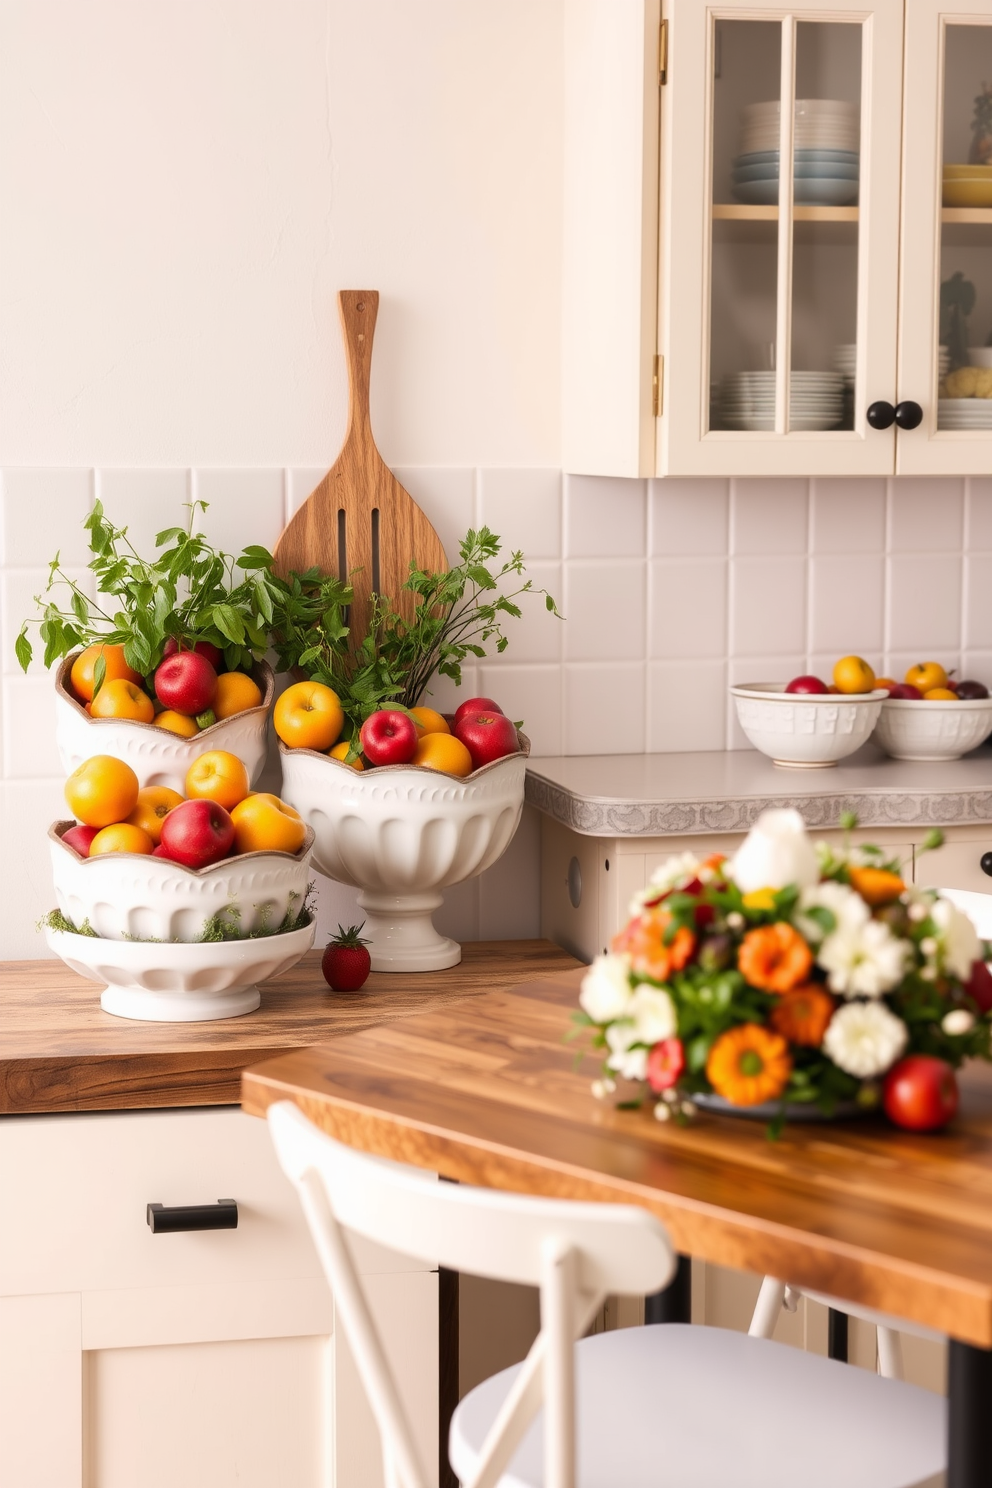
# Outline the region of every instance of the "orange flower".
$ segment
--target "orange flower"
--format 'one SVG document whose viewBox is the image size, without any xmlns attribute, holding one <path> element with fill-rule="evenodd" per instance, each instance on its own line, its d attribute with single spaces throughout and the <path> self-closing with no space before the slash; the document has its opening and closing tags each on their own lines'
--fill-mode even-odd
<svg viewBox="0 0 992 1488">
<path fill-rule="evenodd" d="M 812 954 L 806 942 L 793 927 L 784 922 L 778 922 L 773 925 L 755 928 L 744 937 L 738 953 L 738 967 L 750 985 L 775 993 L 787 992 L 806 980 L 813 963 Z"/>
<path fill-rule="evenodd" d="M 665 936 L 671 923 L 671 915 L 663 909 L 648 912 L 632 920 L 612 941 L 612 951 L 630 955 L 632 970 L 639 975 L 649 977 L 659 982 L 666 982 L 673 972 L 683 969 L 693 955 L 696 943 L 695 936 L 684 926 L 679 926 L 669 944 L 665 944 Z"/>
<path fill-rule="evenodd" d="M 727 1031 L 714 1042 L 707 1059 L 706 1074 L 715 1091 L 733 1104 L 741 1106 L 757 1105 L 777 1098 L 785 1088 L 791 1072 L 792 1064 L 785 1039 L 755 1024 L 745 1024 Z"/>
<path fill-rule="evenodd" d="M 773 1028 L 791 1043 L 817 1048 L 821 1045 L 824 1034 L 833 1014 L 835 1003 L 833 998 L 822 988 L 814 984 L 806 984 L 782 995 L 771 1011 L 769 1020 Z"/>
<path fill-rule="evenodd" d="M 877 907 L 890 903 L 899 897 L 905 889 L 905 883 L 898 874 L 882 869 L 871 867 L 851 867 L 848 872 L 851 885 L 870 906 Z"/>
</svg>

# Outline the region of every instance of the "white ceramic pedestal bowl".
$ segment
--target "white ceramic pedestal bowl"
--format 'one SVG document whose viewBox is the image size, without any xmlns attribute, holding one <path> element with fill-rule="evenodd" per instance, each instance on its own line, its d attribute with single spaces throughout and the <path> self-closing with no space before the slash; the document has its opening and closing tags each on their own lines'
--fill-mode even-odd
<svg viewBox="0 0 992 1488">
<path fill-rule="evenodd" d="M 57 822 L 48 830 L 56 900 L 60 910 L 77 927 L 87 922 L 98 937 L 109 940 L 198 941 L 212 916 L 227 914 L 243 933 L 279 926 L 289 911 L 297 913 L 303 908 L 310 875 L 314 835 L 310 830 L 299 853 L 257 851 L 234 856 L 197 870 L 155 856 L 130 853 L 108 853 L 84 859 L 60 839 L 73 822 Z"/>
<path fill-rule="evenodd" d="M 157 726 L 128 720 L 92 718 L 69 691 L 69 673 L 77 652 L 63 661 L 56 678 L 56 740 L 63 769 L 68 776 L 86 759 L 99 754 L 111 755 L 131 765 L 141 786 L 165 786 L 184 794 L 186 774 L 194 760 L 207 751 L 218 749 L 229 751 L 244 761 L 253 784 L 263 768 L 267 747 L 267 721 L 274 695 L 274 677 L 266 662 L 259 663 L 250 674 L 264 693 L 261 705 L 220 721 L 191 738 L 183 738 Z"/>
<path fill-rule="evenodd" d="M 443 902 L 442 889 L 482 873 L 501 856 L 515 833 L 522 811 L 528 741 L 521 735 L 522 752 L 495 761 L 461 780 L 423 767 L 392 766 L 361 772 L 316 751 L 280 749 L 283 777 L 282 795 L 315 831 L 314 866 L 329 877 L 359 888 L 373 970 L 389 972 L 427 971 L 451 967 L 460 961 L 460 945 L 436 932 L 431 917 Z"/>
<path fill-rule="evenodd" d="M 69 967 L 87 979 L 106 984 L 100 1003 L 105 1012 L 128 1019 L 162 1022 L 200 1022 L 235 1017 L 254 1011 L 261 1002 L 256 982 L 273 977 L 295 965 L 312 945 L 316 926 L 312 924 L 287 934 L 204 944 L 163 943 L 108 940 L 47 929 L 47 944 Z"/>
<path fill-rule="evenodd" d="M 888 692 L 878 688 L 869 693 L 810 695 L 785 693 L 785 684 L 761 682 L 731 686 L 742 729 L 753 746 L 771 758 L 776 765 L 794 768 L 822 768 L 832 766 L 858 749 L 866 742 L 875 727 Z"/>
<path fill-rule="evenodd" d="M 954 760 L 980 745 L 992 732 L 992 699 L 931 700 L 919 699 L 887 699 L 883 704 L 876 732 L 876 740 L 891 757 L 906 760 Z"/>
</svg>

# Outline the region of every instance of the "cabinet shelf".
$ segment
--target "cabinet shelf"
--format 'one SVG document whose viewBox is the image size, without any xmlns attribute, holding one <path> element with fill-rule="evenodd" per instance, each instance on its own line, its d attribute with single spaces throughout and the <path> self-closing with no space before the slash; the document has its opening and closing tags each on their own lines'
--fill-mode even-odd
<svg viewBox="0 0 992 1488">
<path fill-rule="evenodd" d="M 992 226 L 992 208 L 953 208 L 943 207 L 941 211 L 941 222 L 948 225 L 961 224 Z"/>
<path fill-rule="evenodd" d="M 750 221 L 777 222 L 779 218 L 779 207 L 775 205 L 720 204 L 712 206 L 713 221 Z M 839 206 L 797 205 L 793 207 L 793 220 L 799 222 L 856 223 L 859 219 L 859 208 L 855 206 Z M 983 215 L 982 219 L 992 221 L 992 210 Z"/>
</svg>

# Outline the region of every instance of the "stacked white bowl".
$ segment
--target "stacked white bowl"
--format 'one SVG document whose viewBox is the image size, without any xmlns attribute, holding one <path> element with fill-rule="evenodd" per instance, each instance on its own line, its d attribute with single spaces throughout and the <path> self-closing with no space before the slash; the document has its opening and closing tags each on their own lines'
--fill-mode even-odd
<svg viewBox="0 0 992 1488">
<path fill-rule="evenodd" d="M 824 430 L 836 427 L 843 418 L 844 379 L 838 372 L 792 371 L 790 378 L 789 430 L 809 431 Z M 744 371 L 725 376 L 721 385 L 721 412 L 724 427 L 730 429 L 769 431 L 774 430 L 775 412 L 775 371 Z"/>
<path fill-rule="evenodd" d="M 793 198 L 797 204 L 850 205 L 857 202 L 859 170 L 859 119 L 857 105 L 841 100 L 815 99 L 795 101 Z M 779 197 L 780 102 L 776 100 L 748 105 L 741 112 L 740 152 L 733 162 L 733 194 L 739 202 L 757 205 L 777 205 Z"/>
<path fill-rule="evenodd" d="M 982 397 L 971 398 L 943 398 L 938 400 L 938 429 L 943 430 L 992 430 L 992 398 Z"/>
</svg>

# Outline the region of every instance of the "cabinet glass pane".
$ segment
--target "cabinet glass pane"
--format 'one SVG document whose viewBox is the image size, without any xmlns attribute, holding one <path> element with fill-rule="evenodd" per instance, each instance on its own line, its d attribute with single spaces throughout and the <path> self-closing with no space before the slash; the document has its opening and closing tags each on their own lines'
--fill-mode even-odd
<svg viewBox="0 0 992 1488">
<path fill-rule="evenodd" d="M 769 162 L 776 160 L 782 29 L 780 22 L 718 21 L 714 37 L 713 116 L 713 182 L 710 331 L 710 429 L 755 428 L 753 398 L 774 376 L 774 348 L 776 343 L 778 259 L 777 216 L 778 193 L 777 170 L 769 170 Z"/>
<path fill-rule="evenodd" d="M 947 24 L 944 31 L 943 111 L 941 156 L 943 165 L 939 304 L 937 308 L 936 363 L 931 373 L 938 390 L 938 429 L 965 437 L 987 438 L 992 426 L 992 136 L 992 25 Z"/>
</svg>

